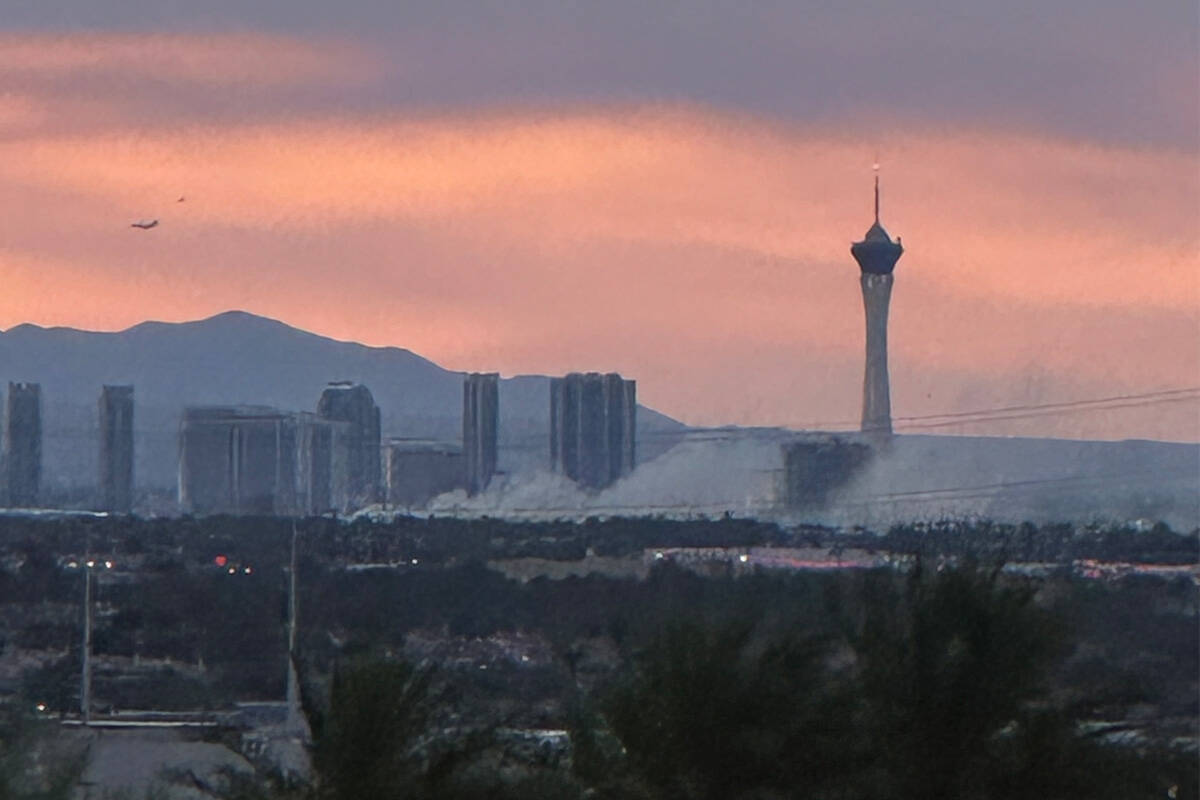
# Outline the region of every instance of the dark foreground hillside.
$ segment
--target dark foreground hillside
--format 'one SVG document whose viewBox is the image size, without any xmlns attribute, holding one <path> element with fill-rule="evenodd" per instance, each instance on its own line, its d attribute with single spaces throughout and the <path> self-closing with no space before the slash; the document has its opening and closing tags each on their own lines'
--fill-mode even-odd
<svg viewBox="0 0 1200 800">
<path fill-rule="evenodd" d="M 297 525 L 299 626 L 296 653 L 321 797 L 1140 797 L 1195 796 L 1198 649 L 1197 537 L 1169 531 L 987 525 L 896 528 L 883 534 L 775 527 L 747 521 L 596 520 L 584 524 L 405 519 L 387 525 L 310 520 Z M 100 716 L 115 709 L 219 710 L 241 700 L 282 700 L 286 692 L 287 594 L 293 523 L 281 519 L 127 520 L 84 518 L 6 519 L 0 526 L 0 686 L 16 709 L 44 705 L 43 720 L 79 708 L 82 568 L 89 558 L 96 566 L 93 707 Z M 792 553 L 791 567 L 768 569 L 740 560 L 744 553 Z M 823 554 L 834 560 L 796 561 L 796 553 Z M 853 568 L 866 553 L 883 567 Z"/>
</svg>

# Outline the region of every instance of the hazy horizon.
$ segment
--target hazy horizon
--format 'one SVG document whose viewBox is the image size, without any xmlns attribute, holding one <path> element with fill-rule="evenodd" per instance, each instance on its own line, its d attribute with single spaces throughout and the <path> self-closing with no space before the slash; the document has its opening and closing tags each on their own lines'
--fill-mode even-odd
<svg viewBox="0 0 1200 800">
<path fill-rule="evenodd" d="M 983 414 L 978 418 L 950 413 L 916 419 L 896 417 L 897 434 L 934 435 L 1038 437 L 1037 428 L 1045 422 L 1045 416 L 1056 416 L 1055 404 L 1001 409 L 999 414 Z M 180 325 L 205 323 L 232 317 L 251 318 L 281 325 L 302 334 L 315 336 L 333 343 L 366 347 L 376 350 L 400 350 L 433 367 L 454 371 L 414 350 L 397 345 L 374 346 L 348 339 L 339 339 L 292 325 L 286 320 L 271 318 L 243 309 L 230 309 L 207 317 L 176 322 L 148 319 L 124 328 L 109 331 L 77 328 L 70 326 L 43 326 L 27 322 L 0 331 L 0 336 L 28 326 L 43 331 L 67 331 L 86 334 L 121 334 L 133 331 L 145 325 Z M 1085 404 L 1079 412 L 1089 414 L 1110 413 L 1123 410 L 1131 404 L 1135 407 L 1195 402 L 1196 389 L 1186 389 L 1178 392 L 1152 393 L 1143 396 L 1091 398 L 1097 405 L 1087 406 L 1088 399 L 1080 398 Z M 806 429 L 836 431 L 857 430 L 859 421 L 852 419 L 821 421 L 812 424 Z M 130 365 L 108 365 L 118 370 L 110 380 L 117 383 L 130 380 L 126 374 Z M 1142 436 L 1109 438 L 1184 443 L 1195 443 L 1195 440 L 1177 440 Z M 547 377 L 546 373 L 526 372 L 500 375 L 502 379 Z M 402 405 L 388 408 L 389 414 L 402 414 L 414 411 Z M 719 423 L 696 428 L 731 426 L 737 427 L 736 423 Z M 1050 437 L 1063 439 L 1082 438 L 1068 436 Z M 802 428 L 784 425 L 764 427 Z M 672 419 L 671 414 L 651 408 Z M 1097 441 L 1105 441 L 1104 437 L 1091 437 Z M 252 331 L 244 330 L 243 335 L 252 335 Z M 19 377 L 19 370 L 9 377 Z M 37 375 L 25 376 L 37 380 Z"/>
</svg>

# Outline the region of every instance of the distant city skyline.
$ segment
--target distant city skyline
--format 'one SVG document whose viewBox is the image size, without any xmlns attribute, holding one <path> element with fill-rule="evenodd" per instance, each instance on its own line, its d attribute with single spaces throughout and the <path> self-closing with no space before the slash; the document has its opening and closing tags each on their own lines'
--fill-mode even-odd
<svg viewBox="0 0 1200 800">
<path fill-rule="evenodd" d="M 892 298 L 888 340 L 894 417 L 1135 394 L 1200 385 L 1200 122 L 1196 8 L 1180 1 L 1141 10 L 1113 3 L 941 8 L 923 0 L 903 9 L 765 3 L 748 10 L 713 2 L 646 11 L 628 2 L 575 6 L 444 4 L 436 10 L 377 8 L 365 2 L 265 4 L 251 11 L 223 1 L 199 7 L 78 1 L 7 13 L 0 41 L 0 239 L 0 329 L 24 323 L 116 331 L 148 319 L 183 321 L 239 308 L 335 338 L 408 348 L 451 369 L 511 374 L 615 371 L 636 379 L 642 401 L 688 423 L 786 425 L 855 420 L 861 404 L 863 333 L 857 269 L 848 248 L 871 222 L 871 163 L 880 159 L 885 225 L 905 238 L 904 275 Z M 1020 430 L 1047 435 L 1200 439 L 1195 400 L 1044 418 Z"/>
</svg>

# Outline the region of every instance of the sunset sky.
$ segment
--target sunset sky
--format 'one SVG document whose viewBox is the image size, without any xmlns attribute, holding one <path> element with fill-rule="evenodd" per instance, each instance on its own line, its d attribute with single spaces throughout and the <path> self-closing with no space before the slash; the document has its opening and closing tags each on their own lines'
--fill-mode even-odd
<svg viewBox="0 0 1200 800">
<path fill-rule="evenodd" d="M 903 238 L 889 325 L 893 412 L 897 418 L 1200 387 L 1200 21 L 1194 0 L 976 3 L 730 2 L 313 2 L 50 0 L 2 3 L 0 43 L 0 329 L 24 322 L 116 331 L 147 319 L 182 321 L 240 308 L 335 338 L 408 348 L 449 368 L 519 374 L 614 369 L 639 380 L 639 400 L 690 423 L 847 427 L 861 404 L 863 316 L 857 269 L 848 248 L 871 224 L 871 162 L 882 162 L 883 225 Z M 1200 401 L 1191 400 L 973 425 L 964 432 L 1200 440 Z M 130 222 L 157 218 L 159 227 L 140 232 Z"/>
</svg>

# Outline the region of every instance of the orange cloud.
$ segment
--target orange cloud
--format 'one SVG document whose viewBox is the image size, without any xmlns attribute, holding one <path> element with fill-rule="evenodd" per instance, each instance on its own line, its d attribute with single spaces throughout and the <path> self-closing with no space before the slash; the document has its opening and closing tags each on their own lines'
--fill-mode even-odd
<svg viewBox="0 0 1200 800">
<path fill-rule="evenodd" d="M 619 369 L 639 377 L 644 399 L 695 422 L 779 423 L 853 418 L 861 381 L 862 314 L 855 266 L 847 249 L 870 225 L 870 164 L 875 132 L 780 124 L 700 109 L 597 108 L 410 117 L 369 115 L 291 121 L 121 129 L 85 136 L 50 131 L 0 140 L 0 234 L 9 275 L 0 326 L 28 320 L 114 329 L 148 318 L 187 319 L 238 306 L 338 337 L 405 346 L 452 367 L 516 372 Z M 908 248 L 897 270 L 891 333 L 898 415 L 1057 399 L 1194 383 L 1200 360 L 1196 209 L 1200 182 L 1176 153 L 1096 145 L 1035 134 L 964 129 L 929 130 L 898 125 L 885 136 L 883 222 Z M 1149 435 L 1146 421 L 1090 421 L 1085 435 Z M 154 232 L 131 231 L 127 223 L 142 216 L 162 219 Z M 1200 431 L 1176 419 L 1173 438 L 1196 438 Z M 1036 386 L 1020 376 L 1047 373 L 1053 377 Z"/>
<path fill-rule="evenodd" d="M 759 257 L 819 261 L 844 261 L 846 243 L 868 225 L 869 191 L 861 169 L 871 138 L 778 128 L 710 114 L 626 112 L 408 120 L 386 119 L 215 128 L 132 135 L 40 140 L 32 150 L 23 141 L 7 145 L 9 178 L 134 205 L 181 189 L 201 201 L 187 209 L 183 224 L 300 230 L 366 220 L 408 220 L 425 223 L 471 220 L 471 226 L 495 235 L 570 250 L 590 238 L 742 249 Z M 1181 291 L 1181 276 L 1194 261 L 1200 237 L 1190 219 L 1197 195 L 1197 180 L 1179 167 L 1179 154 L 1092 147 L 1069 141 L 963 132 L 891 134 L 894 157 L 885 174 L 885 223 L 920 249 L 923 273 L 968 292 L 1058 303 L 1139 301 L 1175 308 L 1197 306 L 1194 284 Z"/>
</svg>

